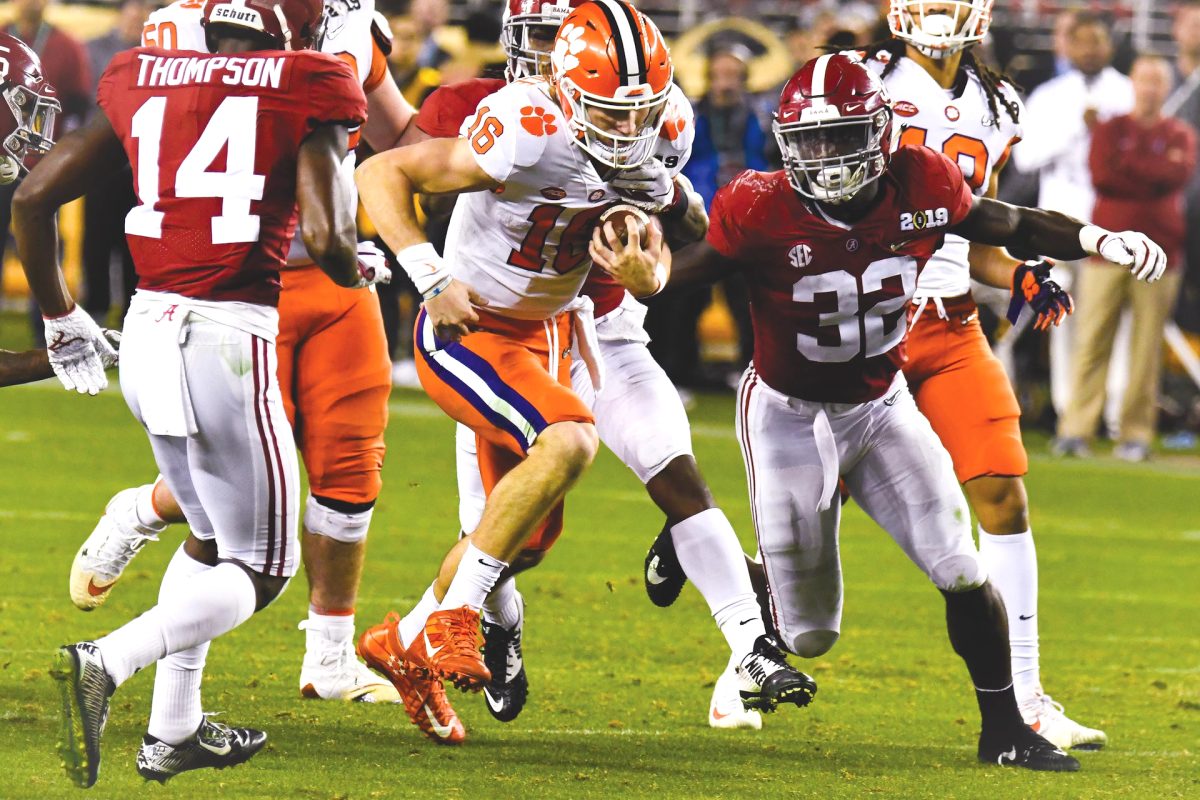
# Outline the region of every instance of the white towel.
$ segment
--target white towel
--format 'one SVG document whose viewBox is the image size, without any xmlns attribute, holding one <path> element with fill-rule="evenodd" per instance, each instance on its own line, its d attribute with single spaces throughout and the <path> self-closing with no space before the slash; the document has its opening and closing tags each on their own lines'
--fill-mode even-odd
<svg viewBox="0 0 1200 800">
<path fill-rule="evenodd" d="M 839 476 L 837 446 L 827 414 L 823 407 L 818 407 L 813 422 L 813 435 L 822 471 L 822 490 L 817 509 L 819 513 L 829 509 L 837 492 Z"/>
<path fill-rule="evenodd" d="M 602 390 L 605 377 L 603 359 L 600 351 L 594 316 L 594 307 L 590 298 L 581 295 L 563 310 L 572 313 L 572 350 L 573 358 L 579 358 L 586 364 L 593 388 L 597 394 Z"/>
<path fill-rule="evenodd" d="M 187 323 L 190 312 L 187 306 L 179 303 L 150 300 L 144 294 L 135 300 L 136 310 L 143 317 L 133 333 L 140 338 L 138 349 L 140 357 L 137 361 L 135 383 L 142 422 L 150 434 L 183 437 L 196 434 L 197 429 L 184 369 L 181 347 L 187 336 Z"/>
</svg>

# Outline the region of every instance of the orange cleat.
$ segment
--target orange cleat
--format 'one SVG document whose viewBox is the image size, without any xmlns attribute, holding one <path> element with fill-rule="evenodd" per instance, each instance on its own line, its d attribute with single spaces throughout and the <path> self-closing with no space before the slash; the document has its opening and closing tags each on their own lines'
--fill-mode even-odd
<svg viewBox="0 0 1200 800">
<path fill-rule="evenodd" d="M 465 727 L 450 704 L 441 680 L 434 676 L 422 660 L 412 658 L 399 641 L 398 632 L 399 614 L 390 611 L 384 622 L 363 631 L 357 646 L 357 653 L 370 667 L 387 676 L 400 695 L 410 719 L 426 737 L 440 744 L 457 745 L 466 740 Z"/>
<path fill-rule="evenodd" d="M 451 682 L 461 690 L 479 691 L 492 680 L 491 673 L 483 661 L 480 649 L 480 616 L 478 612 L 464 605 L 460 608 L 434 612 L 428 619 L 421 637 L 412 643 L 409 653 L 412 660 L 419 664 L 424 664 L 436 675 Z"/>
</svg>

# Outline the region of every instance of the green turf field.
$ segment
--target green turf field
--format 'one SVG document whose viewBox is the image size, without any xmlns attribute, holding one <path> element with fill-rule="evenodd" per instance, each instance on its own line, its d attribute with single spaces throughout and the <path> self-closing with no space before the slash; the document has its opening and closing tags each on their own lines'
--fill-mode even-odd
<svg viewBox="0 0 1200 800">
<path fill-rule="evenodd" d="M 711 731 L 704 722 L 710 690 L 726 659 L 724 644 L 696 592 L 689 588 L 675 608 L 660 611 L 645 599 L 639 575 L 645 549 L 661 522 L 633 476 L 605 451 L 568 504 L 568 531 L 543 567 L 519 580 L 528 605 L 525 641 L 531 691 L 525 714 L 507 726 L 491 720 L 480 697 L 452 694 L 471 737 L 461 749 L 440 748 L 421 737 L 400 708 L 301 701 L 296 684 L 304 639 L 296 624 L 306 613 L 303 577 L 280 600 L 212 648 L 205 684 L 205 708 L 268 730 L 272 743 L 249 764 L 232 771 L 189 773 L 161 787 L 142 782 L 132 765 L 146 719 L 153 676 L 138 674 L 115 695 L 95 797 L 275 798 L 508 797 L 806 797 L 969 798 L 1200 797 L 1200 468 L 1191 456 L 1135 467 L 1108 460 L 1063 464 L 1035 453 L 1030 488 L 1040 551 L 1043 673 L 1047 688 L 1079 719 L 1109 731 L 1110 749 L 1081 755 L 1083 772 L 1072 775 L 1033 774 L 978 765 L 974 756 L 977 714 L 965 671 L 944 638 L 940 596 L 859 510 L 849 507 L 842 532 L 847 594 L 843 638 L 830 655 L 807 665 L 821 689 L 810 709 L 788 707 L 766 718 L 763 731 Z M 113 491 L 154 478 L 150 449 L 116 391 L 85 399 L 48 384 L 0 391 L 0 532 L 3 588 L 0 592 L 0 798 L 77 797 L 53 753 L 60 701 L 46 670 L 57 644 L 101 635 L 150 605 L 178 534 L 145 549 L 107 605 L 90 615 L 75 611 L 65 590 L 71 557 Z M 422 592 L 456 531 L 451 425 L 422 395 L 394 395 L 385 488 L 374 523 L 359 612 L 360 623 L 374 623 L 390 609 L 406 610 Z M 742 466 L 732 431 L 732 398 L 704 398 L 693 416 L 699 460 L 745 543 L 751 541 Z"/>
</svg>

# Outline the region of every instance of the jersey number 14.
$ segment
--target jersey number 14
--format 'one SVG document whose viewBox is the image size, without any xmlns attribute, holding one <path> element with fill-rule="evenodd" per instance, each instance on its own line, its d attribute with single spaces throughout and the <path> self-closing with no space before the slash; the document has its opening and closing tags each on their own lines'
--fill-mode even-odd
<svg viewBox="0 0 1200 800">
<path fill-rule="evenodd" d="M 199 138 L 180 164 L 173 178 L 174 196 L 180 198 L 221 198 L 221 214 L 211 217 L 211 240 L 213 244 L 253 243 L 259 238 L 260 216 L 250 213 L 251 202 L 263 199 L 265 176 L 254 174 L 258 97 L 226 97 L 209 120 Z M 155 209 L 160 199 L 160 153 L 167 98 L 159 96 L 148 99 L 132 117 L 131 135 L 138 141 L 136 175 L 137 193 L 141 202 L 126 215 L 126 234 L 161 239 L 164 212 Z M 226 166 L 223 172 L 208 170 L 222 150 L 226 150 Z"/>
</svg>

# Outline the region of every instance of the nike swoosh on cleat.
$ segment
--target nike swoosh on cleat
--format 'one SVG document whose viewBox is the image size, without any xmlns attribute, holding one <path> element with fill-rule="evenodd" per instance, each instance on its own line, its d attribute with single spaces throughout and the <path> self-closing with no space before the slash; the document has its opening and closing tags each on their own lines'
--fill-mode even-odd
<svg viewBox="0 0 1200 800">
<path fill-rule="evenodd" d="M 754 621 L 754 617 L 746 620 L 739 622 L 739 626 L 742 626 L 749 623 Z"/>
<path fill-rule="evenodd" d="M 1010 762 L 1015 761 L 1017 754 L 1017 750 L 1014 746 L 1010 751 L 999 754 L 997 761 L 998 765 L 1004 765 L 1006 760 Z"/>
<path fill-rule="evenodd" d="M 214 754 L 220 756 L 228 755 L 233 749 L 227 740 L 222 747 L 218 748 L 210 745 L 201 741 L 200 745 Z"/>
<path fill-rule="evenodd" d="M 423 632 L 424 641 L 427 658 L 430 659 L 434 658 L 436 654 L 445 646 L 441 646 L 434 648 L 428 637 L 426 632 Z"/>
<path fill-rule="evenodd" d="M 662 583 L 667 579 L 658 573 L 659 558 L 656 555 L 649 565 L 646 574 L 646 578 L 652 585 L 657 585 Z"/>
<path fill-rule="evenodd" d="M 711 710 L 711 715 L 714 720 L 718 721 L 731 716 L 734 712 L 725 713 L 721 713 L 718 708 L 714 706 Z"/>
<path fill-rule="evenodd" d="M 1035 615 L 1036 617 L 1036 611 L 1035 613 L 1027 616 L 1025 615 L 1019 615 L 1019 619 L 1023 621 L 1026 621 L 1032 619 Z"/>
<path fill-rule="evenodd" d="M 111 588 L 112 582 L 103 586 L 98 586 L 95 584 L 94 579 L 89 579 L 89 582 L 87 586 L 87 590 L 90 596 L 95 597 L 101 596 Z"/>
<path fill-rule="evenodd" d="M 430 709 L 427 703 L 421 706 L 430 724 L 432 731 L 441 738 L 449 738 L 453 732 L 453 726 L 439 724 Z"/>
<path fill-rule="evenodd" d="M 504 703 L 502 697 L 497 700 L 493 700 L 493 696 L 489 689 L 485 688 L 484 691 L 485 699 L 492 711 L 499 714 L 504 708 Z"/>
</svg>

